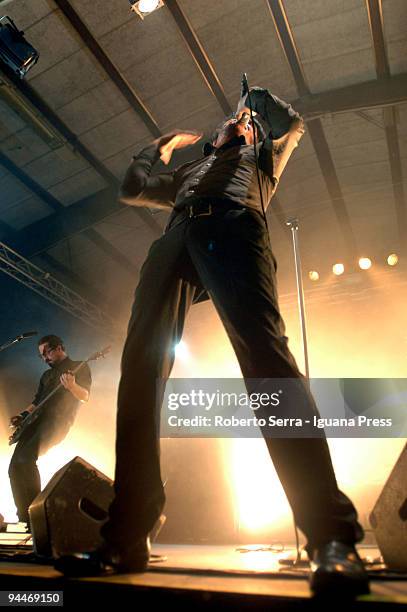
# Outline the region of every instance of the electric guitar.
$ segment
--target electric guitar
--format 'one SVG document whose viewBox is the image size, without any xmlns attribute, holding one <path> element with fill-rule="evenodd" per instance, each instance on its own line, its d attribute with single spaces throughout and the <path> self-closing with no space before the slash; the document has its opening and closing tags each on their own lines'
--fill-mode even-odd
<svg viewBox="0 0 407 612">
<path fill-rule="evenodd" d="M 9 438 L 9 445 L 15 444 L 21 437 L 23 433 L 40 415 L 42 411 L 41 409 L 55 393 L 63 387 L 61 381 L 51 392 L 47 394 L 30 414 L 26 416 L 20 424 L 16 426 L 14 432 Z M 72 372 L 73 376 L 87 363 L 91 361 L 95 361 L 105 357 L 110 352 L 111 348 L 110 345 L 102 350 L 94 353 L 87 359 L 81 362 Z"/>
</svg>

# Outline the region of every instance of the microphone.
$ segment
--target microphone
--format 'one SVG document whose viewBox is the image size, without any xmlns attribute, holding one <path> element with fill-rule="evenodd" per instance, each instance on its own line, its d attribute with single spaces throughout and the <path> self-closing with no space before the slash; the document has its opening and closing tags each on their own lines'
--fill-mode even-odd
<svg viewBox="0 0 407 612">
<path fill-rule="evenodd" d="M 242 124 L 246 126 L 247 126 L 250 120 L 250 116 L 248 113 L 244 112 L 243 113 L 241 117 L 238 121 L 237 123 Z"/>
<path fill-rule="evenodd" d="M 16 343 L 18 343 L 24 339 L 31 337 L 38 334 L 38 332 L 36 331 L 32 331 L 28 332 L 25 332 L 19 335 L 12 340 L 0 346 L 0 352 L 10 347 Z"/>
<path fill-rule="evenodd" d="M 246 95 L 249 91 L 247 76 L 247 74 L 245 73 L 243 73 L 241 81 L 241 94 L 240 96 L 241 98 Z"/>
<path fill-rule="evenodd" d="M 28 338 L 39 334 L 38 333 L 37 331 L 31 331 L 29 332 L 25 332 L 18 336 L 17 337 L 17 341 Z"/>
</svg>

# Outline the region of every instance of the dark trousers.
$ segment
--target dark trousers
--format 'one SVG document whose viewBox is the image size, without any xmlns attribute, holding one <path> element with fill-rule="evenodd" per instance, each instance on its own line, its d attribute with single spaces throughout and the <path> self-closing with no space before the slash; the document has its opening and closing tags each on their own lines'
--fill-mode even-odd
<svg viewBox="0 0 407 612">
<path fill-rule="evenodd" d="M 28 511 L 29 507 L 35 498 L 41 491 L 41 483 L 40 474 L 37 465 L 38 458 L 64 439 L 69 431 L 69 427 L 53 427 L 41 421 L 41 416 L 37 421 L 32 424 L 23 434 L 17 443 L 9 467 L 9 475 L 12 492 L 17 511 L 18 520 L 29 523 L 29 516 Z"/>
<path fill-rule="evenodd" d="M 127 540 L 147 534 L 161 513 L 165 499 L 160 472 L 159 435 L 159 417 L 165 386 L 174 362 L 174 347 L 181 338 L 187 312 L 198 291 L 207 290 L 219 314 L 232 344 L 245 379 L 298 378 L 298 395 L 309 417 L 318 413 L 312 396 L 287 345 L 284 324 L 279 312 L 276 289 L 275 260 L 270 249 L 262 216 L 254 210 L 236 208 L 190 219 L 184 213 L 174 216 L 166 233 L 153 243 L 141 271 L 122 359 L 122 372 L 118 397 L 115 484 L 115 497 L 109 512 L 109 519 L 101 533 L 110 545 L 125 548 Z M 361 539 L 363 534 L 352 502 L 338 489 L 325 436 L 318 438 L 276 439 L 267 437 L 266 444 L 293 511 L 296 523 L 307 537 L 309 549 L 325 541 L 335 538 L 352 543 Z"/>
</svg>

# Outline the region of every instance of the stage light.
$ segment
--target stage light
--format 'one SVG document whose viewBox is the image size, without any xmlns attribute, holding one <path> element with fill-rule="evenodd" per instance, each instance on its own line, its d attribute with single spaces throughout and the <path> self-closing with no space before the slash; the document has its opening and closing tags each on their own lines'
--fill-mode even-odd
<svg viewBox="0 0 407 612">
<path fill-rule="evenodd" d="M 163 0 L 138 0 L 135 2 L 134 0 L 130 0 L 131 10 L 135 12 L 142 20 L 147 15 L 159 8 L 163 6 Z"/>
<path fill-rule="evenodd" d="M 23 119 L 23 120 L 51 149 L 61 149 L 65 144 L 63 138 L 47 120 L 44 116 L 40 116 L 32 103 L 21 94 L 13 83 L 3 74 L 1 74 L 0 81 L 0 100 L 4 101 L 10 109 Z"/>
<path fill-rule="evenodd" d="M 392 253 L 387 258 L 387 262 L 389 266 L 394 266 L 398 263 L 399 259 L 397 255 L 398 254 Z"/>
<path fill-rule="evenodd" d="M 158 8 L 159 4 L 160 4 L 160 0 L 140 0 L 139 3 L 139 10 L 144 13 L 148 13 L 151 12 L 157 8 Z"/>
<path fill-rule="evenodd" d="M 365 257 L 361 257 L 358 262 L 359 266 L 362 270 L 366 270 L 369 269 L 372 265 L 372 260 L 371 262 L 370 258 Z"/>
<path fill-rule="evenodd" d="M 188 347 L 185 342 L 181 340 L 175 347 L 175 353 L 176 357 L 181 359 L 185 361 L 189 358 L 189 352 Z"/>
<path fill-rule="evenodd" d="M 311 271 L 310 271 L 308 275 L 311 281 L 315 281 L 319 280 L 319 273 L 317 271 L 313 270 Z"/>
<path fill-rule="evenodd" d="M 7 16 L 0 17 L 0 59 L 6 64 L 22 79 L 30 69 L 38 60 L 39 54 L 25 39 L 22 31 L 19 31 L 13 21 Z"/>
<path fill-rule="evenodd" d="M 338 276 L 342 274 L 343 274 L 345 269 L 343 264 L 341 263 L 337 263 L 333 265 L 332 270 L 334 274 Z"/>
</svg>

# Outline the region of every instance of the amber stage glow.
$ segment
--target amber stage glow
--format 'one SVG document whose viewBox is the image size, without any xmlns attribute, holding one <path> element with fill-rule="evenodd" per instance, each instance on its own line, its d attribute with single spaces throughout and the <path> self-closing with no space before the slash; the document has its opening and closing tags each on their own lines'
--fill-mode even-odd
<svg viewBox="0 0 407 612">
<path fill-rule="evenodd" d="M 309 298 L 307 310 L 311 375 L 315 377 L 406 377 L 407 334 L 400 334 L 407 295 L 403 283 L 383 286 L 376 265 L 368 276 L 375 299 L 352 301 L 347 295 L 336 303 L 315 303 Z M 270 535 L 277 540 L 281 529 L 292 524 L 291 514 L 281 486 L 261 439 L 243 440 L 221 439 L 216 442 L 220 447 L 223 464 L 215 469 L 224 471 L 230 487 L 225 492 L 225 504 L 228 495 L 232 495 L 237 536 L 251 535 L 254 540 Z M 115 362 L 113 369 L 111 360 L 94 368 L 94 386 L 89 404 L 82 406 L 76 425 L 64 442 L 38 461 L 44 487 L 55 471 L 78 454 L 112 478 L 114 469 L 115 413 L 120 354 L 119 350 L 112 358 Z M 386 480 L 405 442 L 404 438 L 394 439 L 330 439 L 329 443 L 339 483 L 354 499 L 362 521 L 366 525 L 367 515 Z M 183 342 L 178 349 L 173 377 L 240 377 L 240 369 L 221 323 L 212 305 L 205 302 L 192 308 L 186 326 Z M 16 518 L 7 472 L 12 449 L 7 445 L 8 429 L 5 417 L 0 423 L 1 446 L 0 461 L 1 513 L 10 521 Z M 302 352 L 295 300 L 291 305 L 282 297 L 282 309 L 290 339 L 290 347 L 302 368 Z M 324 282 L 329 295 L 329 288 L 339 281 L 331 276 Z M 393 299 L 396 288 L 398 298 Z"/>
</svg>

